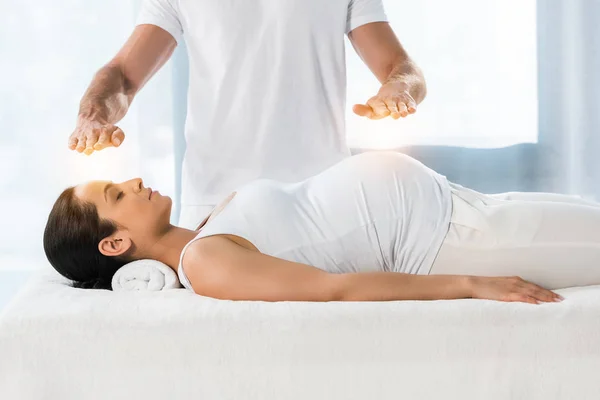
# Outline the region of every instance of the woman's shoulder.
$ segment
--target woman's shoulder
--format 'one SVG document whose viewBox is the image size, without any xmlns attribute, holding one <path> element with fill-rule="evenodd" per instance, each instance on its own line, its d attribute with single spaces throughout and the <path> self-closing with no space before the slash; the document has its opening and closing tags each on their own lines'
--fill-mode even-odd
<svg viewBox="0 0 600 400">
<path fill-rule="evenodd" d="M 231 245 L 236 245 L 251 251 L 259 252 L 258 248 L 249 241 L 248 240 L 237 235 L 229 234 L 215 234 L 208 236 L 202 237 L 196 240 L 187 247 L 186 255 L 191 252 L 191 253 L 198 257 L 202 254 L 207 253 L 212 253 L 221 249 L 225 250 L 229 249 Z"/>
<path fill-rule="evenodd" d="M 234 260 L 243 261 L 246 256 L 250 255 L 249 251 L 254 252 L 251 243 L 249 248 L 242 237 L 230 237 L 236 235 L 230 235 L 218 234 L 198 239 L 189 244 L 181 258 L 180 271 L 186 279 L 194 292 L 199 293 L 210 289 L 212 285 L 223 281 L 224 274 L 228 273 L 222 268 Z"/>
<path fill-rule="evenodd" d="M 226 252 L 231 252 L 232 250 L 242 248 L 251 251 L 260 252 L 250 241 L 236 235 L 224 234 L 216 234 L 197 239 L 188 245 L 182 258 L 182 267 L 185 270 L 201 264 L 209 258 L 218 257 L 219 253 Z"/>
</svg>

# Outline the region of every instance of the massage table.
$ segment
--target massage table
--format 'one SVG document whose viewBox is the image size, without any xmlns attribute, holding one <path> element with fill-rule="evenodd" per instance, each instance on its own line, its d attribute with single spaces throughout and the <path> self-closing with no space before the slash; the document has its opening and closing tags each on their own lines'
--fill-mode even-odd
<svg viewBox="0 0 600 400">
<path fill-rule="evenodd" d="M 0 315 L 0 399 L 20 400 L 171 399 L 226 400 L 312 400 L 457 399 L 600 400 L 600 286 L 570 288 L 556 291 L 567 299 L 561 303 L 536 305 L 472 299 L 429 301 L 359 302 L 265 302 L 225 301 L 199 296 L 181 288 L 158 292 L 121 292 L 75 289 L 50 268 L 38 271 Z"/>
</svg>

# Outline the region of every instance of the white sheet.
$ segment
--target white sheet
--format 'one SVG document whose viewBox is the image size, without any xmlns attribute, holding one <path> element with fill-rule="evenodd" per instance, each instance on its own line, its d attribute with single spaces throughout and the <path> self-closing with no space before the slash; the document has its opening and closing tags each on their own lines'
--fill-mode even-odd
<svg viewBox="0 0 600 400">
<path fill-rule="evenodd" d="M 0 316 L 0 399 L 114 399 L 198 399 L 207 400 L 408 399 L 528 399 L 599 399 L 600 386 L 600 286 L 559 290 L 566 300 L 561 303 L 535 305 L 477 300 L 372 302 L 353 303 L 235 302 L 203 298 L 183 289 L 160 292 L 118 292 L 82 290 L 66 287 L 64 280 L 48 270 L 32 280 Z"/>
</svg>

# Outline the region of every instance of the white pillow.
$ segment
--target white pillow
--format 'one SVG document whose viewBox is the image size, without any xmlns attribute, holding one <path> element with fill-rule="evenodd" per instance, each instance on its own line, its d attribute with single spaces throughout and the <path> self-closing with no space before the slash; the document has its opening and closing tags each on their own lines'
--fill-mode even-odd
<svg viewBox="0 0 600 400">
<path fill-rule="evenodd" d="M 175 271 L 165 264 L 157 260 L 143 259 L 128 263 L 120 268 L 114 275 L 111 283 L 113 291 L 157 291 L 181 288 L 182 286 Z"/>
</svg>

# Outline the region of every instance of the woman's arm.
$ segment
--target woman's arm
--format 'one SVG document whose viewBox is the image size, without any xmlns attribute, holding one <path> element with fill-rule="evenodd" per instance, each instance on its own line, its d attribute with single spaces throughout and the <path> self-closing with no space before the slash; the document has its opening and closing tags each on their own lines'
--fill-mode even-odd
<svg viewBox="0 0 600 400">
<path fill-rule="evenodd" d="M 532 303 L 556 301 L 560 298 L 557 294 L 515 276 L 507 277 L 483 277 L 460 275 L 416 275 L 392 272 L 377 272 L 333 274 L 305 264 L 288 261 L 250 250 L 223 236 L 216 235 L 199 240 L 189 246 L 184 258 L 184 269 L 196 293 L 219 299 L 277 301 L 377 301 L 454 299 L 470 297 L 503 301 L 516 301 Z"/>
<path fill-rule="evenodd" d="M 470 297 L 470 281 L 468 276 L 423 276 L 389 272 L 380 272 L 332 274 L 311 266 L 281 259 L 249 250 L 222 236 L 211 236 L 194 242 L 187 250 L 183 262 L 185 271 L 196 293 L 215 298 L 237 300 L 288 301 L 368 301 L 450 299 Z"/>
</svg>

